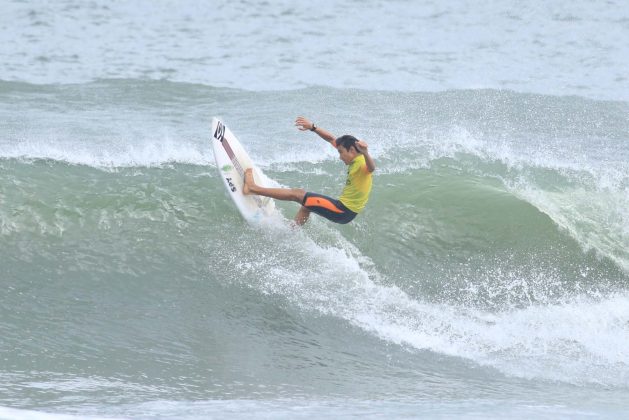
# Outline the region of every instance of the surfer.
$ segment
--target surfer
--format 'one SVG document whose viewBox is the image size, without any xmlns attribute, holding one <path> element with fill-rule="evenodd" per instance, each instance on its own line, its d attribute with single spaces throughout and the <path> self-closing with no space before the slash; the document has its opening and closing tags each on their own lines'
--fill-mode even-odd
<svg viewBox="0 0 629 420">
<path fill-rule="evenodd" d="M 369 154 L 367 143 L 350 135 L 346 135 L 336 138 L 329 132 L 301 116 L 296 119 L 295 124 L 301 132 L 308 130 L 314 132 L 337 149 L 340 158 L 348 167 L 346 184 L 338 200 L 324 195 L 306 191 L 302 189 L 278 188 L 267 188 L 256 185 L 253 176 L 252 169 L 246 169 L 243 193 L 260 195 L 284 201 L 294 201 L 300 203 L 301 207 L 294 219 L 297 225 L 302 225 L 306 223 L 311 212 L 318 214 L 336 223 L 346 224 L 352 221 L 364 208 L 368 200 L 372 185 L 372 173 L 375 169 L 375 162 Z"/>
</svg>

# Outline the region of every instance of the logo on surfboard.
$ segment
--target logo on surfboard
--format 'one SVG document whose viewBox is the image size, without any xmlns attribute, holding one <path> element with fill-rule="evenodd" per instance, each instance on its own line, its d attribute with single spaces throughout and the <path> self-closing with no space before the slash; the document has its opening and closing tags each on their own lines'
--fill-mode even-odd
<svg viewBox="0 0 629 420">
<path fill-rule="evenodd" d="M 233 182 L 231 178 L 229 177 L 227 177 L 225 178 L 228 184 L 231 191 L 234 192 L 236 191 L 236 187 Z"/>
<path fill-rule="evenodd" d="M 221 123 L 223 122 L 218 121 L 216 129 L 214 135 L 215 138 L 221 142 L 223 142 L 224 137 L 225 133 L 225 126 Z"/>
</svg>

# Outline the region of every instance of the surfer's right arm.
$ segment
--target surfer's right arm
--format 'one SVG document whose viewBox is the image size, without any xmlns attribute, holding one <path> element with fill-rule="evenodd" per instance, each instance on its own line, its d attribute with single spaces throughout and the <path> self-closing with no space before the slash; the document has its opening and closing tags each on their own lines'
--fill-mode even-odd
<svg viewBox="0 0 629 420">
<path fill-rule="evenodd" d="M 336 137 L 326 130 L 322 128 L 317 126 L 312 122 L 305 118 L 301 116 L 296 118 L 295 124 L 299 130 L 304 131 L 313 131 L 323 139 L 333 145 Z"/>
</svg>

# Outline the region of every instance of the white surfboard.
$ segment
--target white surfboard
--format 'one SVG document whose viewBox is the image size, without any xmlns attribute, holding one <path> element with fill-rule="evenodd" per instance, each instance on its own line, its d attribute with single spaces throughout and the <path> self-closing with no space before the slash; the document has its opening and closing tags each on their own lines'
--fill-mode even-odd
<svg viewBox="0 0 629 420">
<path fill-rule="evenodd" d="M 212 144 L 218 171 L 228 192 L 242 216 L 250 224 L 258 224 L 275 212 L 275 205 L 273 199 L 255 195 L 243 195 L 242 190 L 244 182 L 244 171 L 249 168 L 253 168 L 253 173 L 256 184 L 266 187 L 272 187 L 272 181 L 262 173 L 260 169 L 256 167 L 241 144 L 229 129 L 217 118 L 212 119 Z"/>
</svg>

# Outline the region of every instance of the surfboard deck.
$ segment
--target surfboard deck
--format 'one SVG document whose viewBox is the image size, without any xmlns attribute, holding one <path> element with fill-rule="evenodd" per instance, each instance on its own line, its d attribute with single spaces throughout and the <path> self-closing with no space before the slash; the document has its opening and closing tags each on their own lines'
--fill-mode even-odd
<svg viewBox="0 0 629 420">
<path fill-rule="evenodd" d="M 254 195 L 243 195 L 242 190 L 244 182 L 244 171 L 249 168 L 253 168 L 254 179 L 257 185 L 268 187 L 273 187 L 272 181 L 255 165 L 242 145 L 229 129 L 221 120 L 215 117 L 212 121 L 212 145 L 218 171 L 222 179 L 228 194 L 232 199 L 242 216 L 249 224 L 256 225 L 275 213 L 275 203 L 271 198 Z"/>
</svg>

